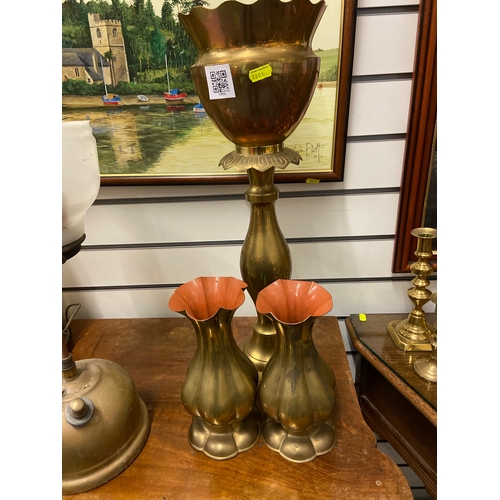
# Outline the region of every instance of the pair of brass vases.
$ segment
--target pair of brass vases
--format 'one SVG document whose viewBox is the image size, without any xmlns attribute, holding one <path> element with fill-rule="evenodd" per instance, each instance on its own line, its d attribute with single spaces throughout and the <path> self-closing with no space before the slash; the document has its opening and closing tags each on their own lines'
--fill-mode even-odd
<svg viewBox="0 0 500 500">
<path fill-rule="evenodd" d="M 200 277 L 181 286 L 173 293 L 169 302 L 170 309 L 187 317 L 194 326 L 197 339 L 197 348 L 188 368 L 181 394 L 183 405 L 192 418 L 187 438 L 193 448 L 216 460 L 229 459 L 252 448 L 258 441 L 261 434 L 267 446 L 288 460 L 299 463 L 307 462 L 334 449 L 336 438 L 334 421 L 335 401 L 335 377 L 333 371 L 316 350 L 312 337 L 313 324 L 317 318 L 329 312 L 334 305 L 331 296 L 325 289 L 313 282 L 286 280 L 277 280 L 259 293 L 256 303 L 257 311 L 274 323 L 277 335 L 277 349 L 263 370 L 260 384 L 257 368 L 236 344 L 232 331 L 232 320 L 236 311 L 244 302 L 247 283 L 232 277 Z"/>
</svg>

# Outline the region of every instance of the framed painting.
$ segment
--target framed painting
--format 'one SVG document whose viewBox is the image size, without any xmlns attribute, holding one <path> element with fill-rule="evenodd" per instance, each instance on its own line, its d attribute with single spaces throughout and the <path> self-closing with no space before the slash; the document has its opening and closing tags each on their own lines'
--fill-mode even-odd
<svg viewBox="0 0 500 500">
<path fill-rule="evenodd" d="M 102 185 L 192 184 L 248 182 L 247 174 L 233 169 L 225 170 L 218 165 L 222 157 L 234 150 L 234 144 L 223 135 L 204 111 L 196 92 L 190 69 L 198 57 L 196 49 L 179 20 L 178 13 L 188 13 L 193 6 L 218 7 L 224 0 L 194 0 L 181 3 L 175 0 L 92 0 L 85 2 L 63 0 L 62 8 L 62 120 L 89 120 L 97 143 Z M 285 141 L 285 146 L 299 153 L 302 159 L 299 165 L 291 164 L 275 173 L 275 182 L 301 182 L 342 181 L 343 177 L 352 69 L 356 12 L 356 0 L 326 0 L 326 8 L 312 40 L 312 48 L 321 61 L 319 77 L 307 111 L 297 127 Z M 241 3 L 252 4 L 255 0 L 242 0 Z"/>
</svg>

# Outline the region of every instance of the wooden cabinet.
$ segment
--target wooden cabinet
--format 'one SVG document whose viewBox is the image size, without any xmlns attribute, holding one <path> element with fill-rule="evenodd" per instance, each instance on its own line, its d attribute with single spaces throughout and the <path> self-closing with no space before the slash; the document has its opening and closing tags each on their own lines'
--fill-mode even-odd
<svg viewBox="0 0 500 500">
<path fill-rule="evenodd" d="M 417 375 L 413 368 L 414 361 L 423 356 L 429 356 L 430 352 L 404 352 L 396 348 L 386 329 L 390 321 L 407 318 L 406 314 L 368 314 L 364 322 L 354 313 L 345 321 L 353 345 L 359 353 L 356 375 L 359 403 L 364 418 L 370 427 L 383 439 L 387 440 L 421 479 L 430 495 L 436 498 L 437 494 L 437 384 L 428 382 Z"/>
</svg>

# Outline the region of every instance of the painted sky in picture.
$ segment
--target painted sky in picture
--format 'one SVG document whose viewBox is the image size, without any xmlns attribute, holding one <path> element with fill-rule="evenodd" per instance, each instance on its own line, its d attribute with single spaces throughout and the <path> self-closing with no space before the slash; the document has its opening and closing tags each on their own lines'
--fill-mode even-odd
<svg viewBox="0 0 500 500">
<path fill-rule="evenodd" d="M 340 27 L 340 20 L 342 0 L 326 0 L 327 8 L 319 25 L 313 40 L 313 50 L 320 49 L 326 50 L 339 47 Z M 161 7 L 164 0 L 152 0 L 153 6 L 157 15 L 161 16 Z M 209 8 L 215 8 L 225 0 L 209 0 Z M 237 0 L 245 4 L 250 4 L 255 2 L 255 0 Z M 317 3 L 316 0 L 311 3 Z"/>
</svg>

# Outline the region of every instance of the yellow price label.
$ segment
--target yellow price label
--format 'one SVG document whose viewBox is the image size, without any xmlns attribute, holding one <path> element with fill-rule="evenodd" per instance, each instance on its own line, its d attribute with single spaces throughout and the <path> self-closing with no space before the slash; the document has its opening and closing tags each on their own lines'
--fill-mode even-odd
<svg viewBox="0 0 500 500">
<path fill-rule="evenodd" d="M 367 321 L 366 320 L 366 315 L 364 314 L 359 314 L 359 320 L 363 322 Z"/>
<path fill-rule="evenodd" d="M 263 79 L 270 77 L 272 74 L 272 70 L 271 65 L 267 64 L 249 71 L 249 76 L 250 80 L 254 83 Z"/>
<path fill-rule="evenodd" d="M 308 183 L 312 184 L 316 184 L 320 182 L 320 180 L 318 179 L 311 178 L 307 178 L 305 182 Z"/>
</svg>

